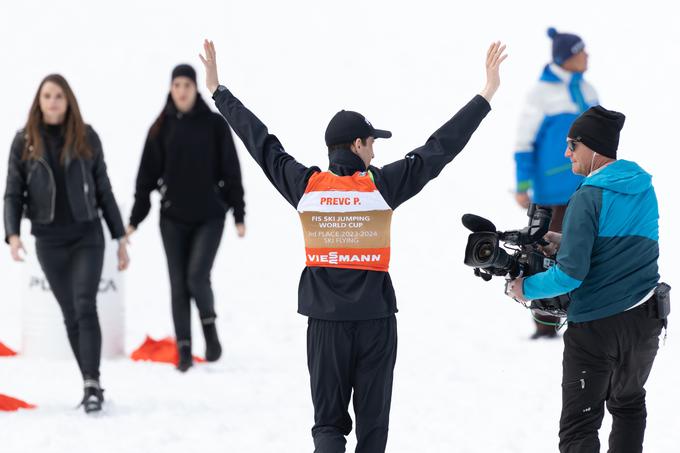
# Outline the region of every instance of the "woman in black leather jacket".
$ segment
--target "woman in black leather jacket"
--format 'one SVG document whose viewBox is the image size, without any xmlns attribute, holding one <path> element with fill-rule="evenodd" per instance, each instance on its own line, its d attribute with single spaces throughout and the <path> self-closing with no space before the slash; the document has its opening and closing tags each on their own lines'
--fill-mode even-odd
<svg viewBox="0 0 680 453">
<path fill-rule="evenodd" d="M 150 193 L 158 189 L 162 195 L 160 226 L 170 276 L 172 311 L 179 356 L 178 370 L 185 371 L 192 367 L 191 342 L 191 298 L 196 303 L 206 344 L 205 357 L 207 361 L 217 361 L 222 354 L 215 323 L 216 315 L 210 275 L 223 232 L 226 212 L 232 208 L 238 236 L 245 236 L 244 211 L 245 204 L 239 163 L 230 130 L 225 120 L 210 109 L 197 92 L 195 69 L 183 63 L 172 71 L 170 92 L 165 107 L 150 129 L 143 152 L 136 183 L 135 199 L 127 232 L 131 235 L 150 211 Z"/>
<path fill-rule="evenodd" d="M 43 79 L 35 96 L 25 128 L 18 132 L 11 147 L 4 207 L 5 241 L 10 244 L 12 259 L 22 261 L 23 246 L 20 237 L 20 225 L 22 214 L 31 219 L 31 232 L 36 238 L 37 257 L 63 314 L 69 340 L 84 380 L 84 395 L 82 403 L 86 412 L 100 411 L 103 400 L 103 392 L 99 384 L 101 348 L 101 331 L 97 315 L 96 298 L 102 270 L 105 245 L 99 212 L 101 211 L 113 238 L 119 238 L 118 268 L 123 271 L 128 265 L 124 225 L 109 182 L 100 141 L 95 131 L 83 122 L 76 99 L 66 80 L 60 75 L 52 74 Z"/>
</svg>

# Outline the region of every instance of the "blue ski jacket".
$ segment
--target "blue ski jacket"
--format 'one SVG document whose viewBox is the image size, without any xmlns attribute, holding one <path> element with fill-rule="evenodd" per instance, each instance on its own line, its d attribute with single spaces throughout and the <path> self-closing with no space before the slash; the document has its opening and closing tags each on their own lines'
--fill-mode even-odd
<svg viewBox="0 0 680 453">
<path fill-rule="evenodd" d="M 658 238 L 658 206 L 650 175 L 632 161 L 618 160 L 586 177 L 569 201 L 564 220 L 561 245 L 557 257 L 557 264 L 546 271 L 526 278 L 523 287 L 525 298 L 538 299 L 569 293 L 571 298 L 567 320 L 574 322 L 584 322 L 611 316 L 627 310 L 638 303 L 657 286 L 659 279 L 657 260 L 659 255 Z"/>
<path fill-rule="evenodd" d="M 564 155 L 567 135 L 572 123 L 579 115 L 592 106 L 598 104 L 597 95 L 593 87 L 583 79 L 583 74 L 570 72 L 555 64 L 548 64 L 544 69 L 539 81 L 530 92 L 521 115 L 515 151 L 517 192 L 525 192 L 531 188 L 533 202 L 542 205 L 565 205 L 582 180 L 581 176 L 574 175 L 571 171 L 570 161 Z"/>
</svg>

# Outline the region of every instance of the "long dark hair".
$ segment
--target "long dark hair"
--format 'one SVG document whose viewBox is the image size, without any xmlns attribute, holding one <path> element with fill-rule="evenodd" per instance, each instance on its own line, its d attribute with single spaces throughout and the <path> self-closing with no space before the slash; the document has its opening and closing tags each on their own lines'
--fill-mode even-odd
<svg viewBox="0 0 680 453">
<path fill-rule="evenodd" d="M 43 121 L 43 116 L 40 106 L 40 93 L 45 83 L 52 82 L 59 86 L 63 91 L 67 101 L 67 109 L 64 120 L 64 135 L 65 141 L 60 160 L 64 160 L 67 153 L 74 153 L 74 157 L 88 158 L 92 157 L 92 151 L 87 139 L 86 125 L 83 121 L 75 95 L 64 77 L 58 74 L 50 74 L 41 81 L 31 106 L 25 128 L 25 144 L 22 158 L 26 160 L 33 159 L 37 160 L 42 157 L 44 150 L 44 145 L 40 131 Z"/>
<path fill-rule="evenodd" d="M 166 102 L 163 108 L 158 116 L 152 125 L 149 130 L 149 138 L 156 138 L 160 133 L 164 120 L 164 118 L 170 105 L 174 108 L 174 102 L 170 93 L 168 93 Z"/>
</svg>

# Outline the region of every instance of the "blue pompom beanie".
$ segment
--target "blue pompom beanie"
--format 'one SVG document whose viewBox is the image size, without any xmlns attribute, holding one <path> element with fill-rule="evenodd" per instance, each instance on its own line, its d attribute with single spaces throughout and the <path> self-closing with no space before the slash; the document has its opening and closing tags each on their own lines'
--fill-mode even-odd
<svg viewBox="0 0 680 453">
<path fill-rule="evenodd" d="M 553 60 L 556 64 L 561 65 L 568 59 L 582 51 L 585 48 L 585 44 L 579 36 L 567 33 L 558 33 L 556 29 L 551 26 L 547 31 L 548 36 L 552 39 L 552 54 Z"/>
</svg>

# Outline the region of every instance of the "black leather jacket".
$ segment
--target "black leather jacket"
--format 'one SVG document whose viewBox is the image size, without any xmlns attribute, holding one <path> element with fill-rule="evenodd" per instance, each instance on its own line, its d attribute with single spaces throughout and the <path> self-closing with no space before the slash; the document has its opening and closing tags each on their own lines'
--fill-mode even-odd
<svg viewBox="0 0 680 453">
<path fill-rule="evenodd" d="M 20 223 L 23 214 L 34 223 L 43 224 L 50 224 L 54 219 L 56 188 L 53 172 L 45 158 L 23 160 L 22 156 L 25 142 L 24 130 L 19 130 L 16 135 L 10 151 L 6 189 L 4 197 L 4 213 L 5 241 L 14 234 L 20 234 Z M 94 129 L 87 125 L 87 138 L 92 150 L 92 157 L 87 159 L 75 158 L 67 158 L 65 162 L 66 191 L 73 217 L 78 223 L 98 219 L 101 211 L 113 238 L 119 238 L 125 235 L 125 230 L 107 173 L 101 142 Z"/>
</svg>

